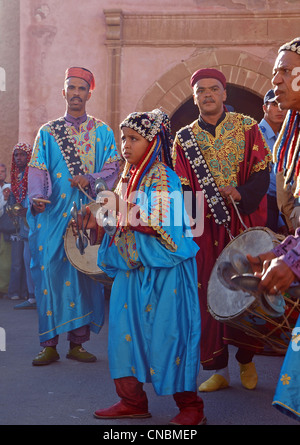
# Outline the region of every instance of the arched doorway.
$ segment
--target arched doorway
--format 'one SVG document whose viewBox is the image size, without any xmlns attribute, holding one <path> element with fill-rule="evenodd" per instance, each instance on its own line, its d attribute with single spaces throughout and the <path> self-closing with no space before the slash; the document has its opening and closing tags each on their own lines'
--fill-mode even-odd
<svg viewBox="0 0 300 445">
<path fill-rule="evenodd" d="M 263 106 L 263 101 L 261 97 L 246 89 L 233 84 L 227 84 L 227 98 L 226 105 L 232 107 L 234 111 L 248 115 L 255 119 L 258 123 L 262 119 L 263 115 L 262 104 Z M 193 101 L 193 97 L 190 97 L 187 101 L 180 106 L 176 112 L 172 115 L 171 120 L 172 131 L 173 135 L 181 128 L 189 124 L 198 118 L 199 112 Z"/>
</svg>

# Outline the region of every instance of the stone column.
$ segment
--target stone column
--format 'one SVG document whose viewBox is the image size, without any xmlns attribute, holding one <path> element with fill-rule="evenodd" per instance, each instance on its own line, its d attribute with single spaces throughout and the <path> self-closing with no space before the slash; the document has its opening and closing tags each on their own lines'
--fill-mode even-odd
<svg viewBox="0 0 300 445">
<path fill-rule="evenodd" d="M 123 15 L 122 10 L 115 9 L 113 10 L 104 10 L 107 28 L 106 41 L 106 45 L 108 49 L 109 60 L 108 77 L 107 85 L 108 89 L 107 98 L 108 122 L 114 132 L 117 144 L 119 140 L 120 106 L 121 84 L 121 63 L 122 41 L 122 31 Z"/>
</svg>

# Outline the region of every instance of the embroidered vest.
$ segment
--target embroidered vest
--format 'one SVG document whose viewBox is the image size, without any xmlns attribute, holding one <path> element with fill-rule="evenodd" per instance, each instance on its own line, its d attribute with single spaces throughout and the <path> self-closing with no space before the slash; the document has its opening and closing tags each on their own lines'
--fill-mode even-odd
<svg viewBox="0 0 300 445">
<path fill-rule="evenodd" d="M 79 153 L 78 153 L 74 142 L 70 135 L 64 118 L 63 117 L 49 123 L 50 129 L 51 127 L 51 132 L 60 148 L 62 154 L 72 177 L 76 175 L 83 174 L 85 173 L 84 167 L 82 164 Z"/>
</svg>

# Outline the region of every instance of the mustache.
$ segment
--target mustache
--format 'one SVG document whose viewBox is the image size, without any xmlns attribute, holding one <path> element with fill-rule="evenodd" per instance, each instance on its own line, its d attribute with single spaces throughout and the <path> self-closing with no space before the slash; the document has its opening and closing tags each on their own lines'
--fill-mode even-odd
<svg viewBox="0 0 300 445">
<path fill-rule="evenodd" d="M 215 102 L 212 98 L 208 98 L 203 101 L 204 104 L 209 103 L 214 103 Z"/>
</svg>

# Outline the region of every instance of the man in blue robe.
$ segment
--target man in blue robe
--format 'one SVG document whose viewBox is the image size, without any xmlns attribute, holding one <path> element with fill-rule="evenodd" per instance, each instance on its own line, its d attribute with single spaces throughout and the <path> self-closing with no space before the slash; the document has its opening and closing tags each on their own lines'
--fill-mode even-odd
<svg viewBox="0 0 300 445">
<path fill-rule="evenodd" d="M 104 321 L 104 294 L 103 285 L 77 270 L 67 259 L 64 247 L 64 238 L 70 219 L 70 210 L 75 202 L 79 209 L 81 199 L 84 204 L 88 199 L 86 195 L 95 197 L 95 180 L 101 176 L 111 189 L 118 176 L 119 156 L 116 147 L 113 131 L 103 122 L 86 114 L 86 105 L 95 86 L 94 76 L 90 71 L 79 67 L 72 67 L 66 71 L 64 87 L 62 92 L 66 102 L 66 114 L 57 120 L 49 122 L 41 127 L 36 138 L 29 167 L 29 193 L 30 209 L 26 215 L 30 226 L 29 241 L 32 257 L 31 269 L 36 288 L 36 295 L 39 320 L 39 333 L 40 343 L 43 349 L 33 360 L 33 365 L 47 365 L 56 361 L 60 358 L 56 349 L 59 333 L 68 332 L 70 347 L 67 358 L 85 362 L 93 362 L 97 358 L 82 347 L 82 343 L 89 340 L 91 331 L 99 333 Z M 49 200 L 50 204 L 35 200 L 39 198 Z M 82 193 L 85 188 L 87 193 Z"/>
</svg>

